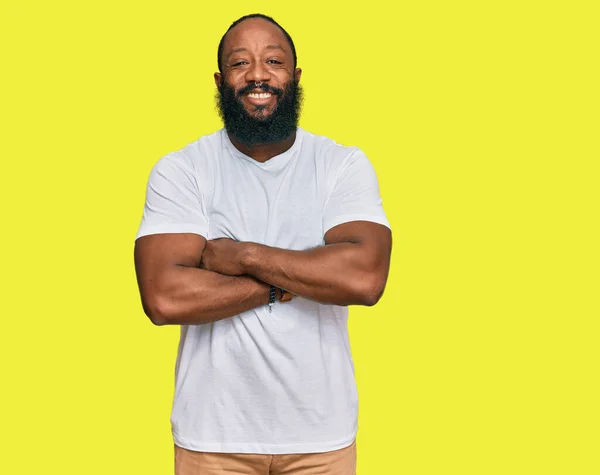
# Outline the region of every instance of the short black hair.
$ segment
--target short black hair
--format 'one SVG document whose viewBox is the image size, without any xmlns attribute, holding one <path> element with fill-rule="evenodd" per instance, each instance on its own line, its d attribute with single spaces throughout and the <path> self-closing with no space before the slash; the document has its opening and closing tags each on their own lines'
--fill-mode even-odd
<svg viewBox="0 0 600 475">
<path fill-rule="evenodd" d="M 293 54 L 294 64 L 294 69 L 296 68 L 297 58 L 295 46 L 293 41 L 291 37 L 284 28 L 271 17 L 263 14 L 257 13 L 246 15 L 238 19 L 231 24 L 221 39 L 218 48 L 218 52 L 217 61 L 219 72 L 222 72 L 221 67 L 221 59 L 223 51 L 224 40 L 227 33 L 234 27 L 238 24 L 247 19 L 256 18 L 260 18 L 270 22 L 278 27 L 283 33 L 290 45 Z"/>
</svg>

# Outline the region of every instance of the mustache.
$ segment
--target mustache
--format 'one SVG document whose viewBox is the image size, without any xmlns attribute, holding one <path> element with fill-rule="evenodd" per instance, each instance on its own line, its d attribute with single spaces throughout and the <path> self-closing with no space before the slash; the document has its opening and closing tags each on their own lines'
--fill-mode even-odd
<svg viewBox="0 0 600 475">
<path fill-rule="evenodd" d="M 257 88 L 255 84 L 251 84 L 240 89 L 236 92 L 236 96 L 241 96 L 246 93 L 253 90 L 260 90 L 264 92 L 269 92 L 276 95 L 282 95 L 284 91 L 281 89 L 271 86 L 267 84 L 263 84 Z"/>
</svg>

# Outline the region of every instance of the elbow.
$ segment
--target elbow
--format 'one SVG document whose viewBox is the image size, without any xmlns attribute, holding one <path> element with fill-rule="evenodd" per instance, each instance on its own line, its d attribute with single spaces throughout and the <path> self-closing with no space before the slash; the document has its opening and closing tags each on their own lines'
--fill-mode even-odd
<svg viewBox="0 0 600 475">
<path fill-rule="evenodd" d="M 370 294 L 363 299 L 362 305 L 365 306 L 371 307 L 378 303 L 380 297 L 375 296 L 377 295 Z"/>
<path fill-rule="evenodd" d="M 382 292 L 375 292 L 371 291 L 363 295 L 362 300 L 362 305 L 371 307 L 378 303 L 382 295 Z"/>
<path fill-rule="evenodd" d="M 173 313 L 166 299 L 162 298 L 159 295 L 147 298 L 142 298 L 142 305 L 146 315 L 154 325 L 161 326 L 173 323 Z"/>
<path fill-rule="evenodd" d="M 384 292 L 386 281 L 378 278 L 370 277 L 362 280 L 360 288 L 358 290 L 358 294 L 360 305 L 371 307 L 378 303 Z"/>
</svg>

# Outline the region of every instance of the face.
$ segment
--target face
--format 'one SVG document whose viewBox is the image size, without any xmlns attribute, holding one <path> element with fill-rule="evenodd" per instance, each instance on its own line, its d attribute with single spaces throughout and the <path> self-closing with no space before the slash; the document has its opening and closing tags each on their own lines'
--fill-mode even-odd
<svg viewBox="0 0 600 475">
<path fill-rule="evenodd" d="M 275 25 L 263 19 L 257 18 L 243 21 L 227 33 L 224 41 L 221 62 L 222 73 L 215 73 L 215 80 L 218 90 L 217 99 L 221 116 L 229 133 L 245 144 L 252 145 L 277 142 L 290 136 L 297 129 L 302 93 L 299 83 L 301 69 L 294 69 L 294 60 L 290 45 L 281 30 Z"/>
</svg>

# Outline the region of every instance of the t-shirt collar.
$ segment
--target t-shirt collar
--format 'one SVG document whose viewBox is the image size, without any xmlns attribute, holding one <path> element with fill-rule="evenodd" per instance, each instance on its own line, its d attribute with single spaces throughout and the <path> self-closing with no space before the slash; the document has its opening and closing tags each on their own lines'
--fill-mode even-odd
<svg viewBox="0 0 600 475">
<path fill-rule="evenodd" d="M 223 136 L 223 140 L 228 150 L 234 155 L 242 159 L 249 161 L 257 166 L 261 168 L 271 168 L 279 164 L 287 162 L 295 153 L 300 148 L 303 137 L 303 131 L 299 126 L 296 131 L 296 135 L 294 143 L 289 149 L 282 153 L 271 158 L 263 163 L 257 161 L 240 151 L 234 146 L 229 137 L 225 128 L 221 130 Z"/>
</svg>

